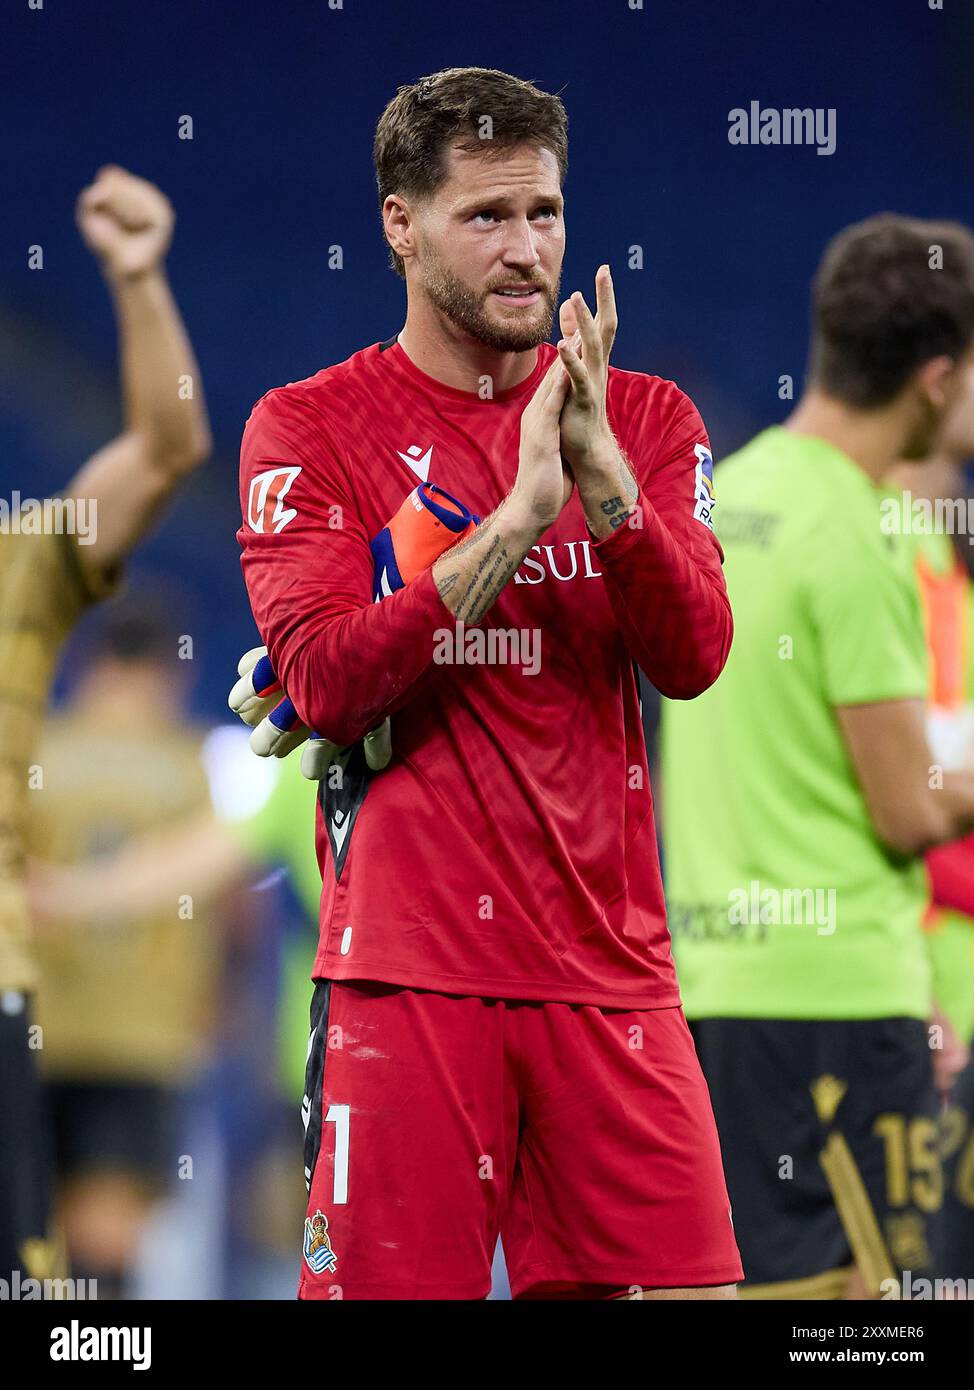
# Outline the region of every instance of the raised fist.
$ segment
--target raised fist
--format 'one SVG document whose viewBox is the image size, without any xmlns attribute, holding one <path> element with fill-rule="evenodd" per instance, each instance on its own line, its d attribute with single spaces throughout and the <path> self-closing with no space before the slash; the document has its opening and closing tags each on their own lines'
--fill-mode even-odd
<svg viewBox="0 0 974 1390">
<path fill-rule="evenodd" d="M 99 170 L 93 183 L 82 191 L 77 202 L 76 217 L 79 229 L 87 246 L 100 260 L 106 273 L 119 278 L 133 278 L 160 265 L 170 244 L 175 217 L 169 200 L 153 185 L 118 166 L 108 165 Z"/>
</svg>

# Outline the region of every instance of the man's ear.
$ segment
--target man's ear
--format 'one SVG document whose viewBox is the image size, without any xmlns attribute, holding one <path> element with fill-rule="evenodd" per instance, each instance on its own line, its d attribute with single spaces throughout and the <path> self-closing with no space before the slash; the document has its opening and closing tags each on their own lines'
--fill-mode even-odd
<svg viewBox="0 0 974 1390">
<path fill-rule="evenodd" d="M 944 355 L 940 355 L 924 363 L 915 373 L 914 381 L 923 398 L 936 409 L 941 410 L 947 403 L 950 382 L 957 365 L 954 358 Z"/>
<path fill-rule="evenodd" d="M 414 233 L 414 219 L 408 200 L 400 195 L 390 193 L 384 201 L 382 212 L 385 236 L 391 250 L 405 260 L 415 254 Z"/>
</svg>

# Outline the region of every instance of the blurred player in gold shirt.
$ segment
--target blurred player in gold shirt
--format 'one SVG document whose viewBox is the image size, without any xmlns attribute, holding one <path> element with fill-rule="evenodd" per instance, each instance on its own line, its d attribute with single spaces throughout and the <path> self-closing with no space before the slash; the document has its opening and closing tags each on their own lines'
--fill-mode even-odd
<svg viewBox="0 0 974 1390">
<path fill-rule="evenodd" d="M 51 506 L 15 494 L 0 510 L 0 1094 L 0 1280 L 44 1278 L 55 1272 L 49 1228 L 49 1169 L 35 1054 L 44 1038 L 31 1024 L 31 995 L 36 982 L 24 895 L 25 837 L 30 797 L 44 795 L 44 767 L 35 762 L 35 743 L 61 643 L 86 607 L 115 588 L 121 565 L 151 527 L 180 481 L 205 460 L 211 444 L 198 367 L 162 267 L 174 226 L 173 208 L 157 188 L 115 166 L 106 166 L 79 197 L 76 214 L 81 235 L 99 261 L 115 308 L 120 340 L 123 432 L 86 462 Z"/>
<path fill-rule="evenodd" d="M 154 1202 L 177 1173 L 182 1141 L 180 1094 L 196 1077 L 215 1012 L 215 969 L 220 935 L 202 900 L 185 892 L 179 859 L 169 860 L 168 890 L 159 903 L 120 913 L 109 909 L 100 890 L 102 866 L 132 840 L 213 814 L 203 756 L 204 730 L 186 719 L 187 663 L 174 660 L 179 635 L 157 602 L 134 595 L 111 607 L 84 656 L 85 666 L 67 707 L 48 720 L 39 757 L 46 770 L 45 796 L 32 798 L 31 852 L 50 866 L 88 866 L 95 881 L 89 909 L 75 918 L 76 895 L 71 895 L 71 921 L 37 920 L 36 952 L 41 973 L 36 1012 L 45 1038 L 39 1064 L 48 1084 L 59 1194 L 58 1211 L 74 1275 L 98 1280 L 99 1298 L 124 1294 L 138 1243 Z"/>
</svg>

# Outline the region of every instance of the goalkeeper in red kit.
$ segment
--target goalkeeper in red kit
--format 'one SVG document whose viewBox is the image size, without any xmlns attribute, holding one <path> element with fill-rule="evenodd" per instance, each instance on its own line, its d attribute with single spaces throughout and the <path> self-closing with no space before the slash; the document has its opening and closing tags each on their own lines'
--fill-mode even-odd
<svg viewBox="0 0 974 1390">
<path fill-rule="evenodd" d="M 718 677 L 733 630 L 712 526 L 712 465 L 706 432 L 694 405 L 672 382 L 607 366 L 617 320 L 609 267 L 596 275 L 594 315 L 579 292 L 561 304 L 561 341 L 549 344 L 565 243 L 566 116 L 559 98 L 493 69 L 450 69 L 399 90 L 377 125 L 375 157 L 385 237 L 408 294 L 405 325 L 395 337 L 262 398 L 246 426 L 241 460 L 242 566 L 254 614 L 278 678 L 302 723 L 343 750 L 319 785 L 316 840 L 323 885 L 305 1101 L 307 1209 L 300 1291 L 303 1298 L 476 1299 L 488 1293 L 493 1246 L 502 1235 L 514 1297 L 731 1298 L 740 1273 L 711 1107 L 680 1005 L 667 931 L 634 663 L 669 697 L 693 699 Z M 421 480 L 433 484 L 474 518 L 460 540 L 407 582 L 374 595 L 373 540 Z M 391 717 L 392 759 L 376 772 L 359 741 Z"/>
</svg>

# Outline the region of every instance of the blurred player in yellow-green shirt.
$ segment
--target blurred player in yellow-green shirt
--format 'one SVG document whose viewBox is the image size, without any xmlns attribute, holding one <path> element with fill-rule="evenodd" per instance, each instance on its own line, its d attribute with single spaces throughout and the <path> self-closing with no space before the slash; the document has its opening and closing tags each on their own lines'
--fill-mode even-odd
<svg viewBox="0 0 974 1390">
<path fill-rule="evenodd" d="M 768 429 L 720 466 L 715 520 L 735 622 L 734 644 L 725 670 L 713 688 L 692 703 L 665 702 L 663 720 L 664 841 L 669 919 L 681 992 L 713 1101 L 745 1276 L 744 1297 L 821 1299 L 889 1295 L 907 1271 L 923 1276 L 933 1268 L 931 1219 L 940 1207 L 941 1178 L 937 1099 L 927 1035 L 933 1002 L 930 964 L 920 928 L 928 899 L 923 853 L 974 828 L 974 772 L 951 770 L 932 788 L 926 726 L 927 651 L 909 538 L 884 523 L 885 480 L 897 459 L 929 457 L 952 419 L 969 419 L 974 392 L 974 238 L 966 228 L 886 214 L 847 228 L 830 242 L 815 278 L 810 366 L 805 392 L 785 425 Z"/>
<path fill-rule="evenodd" d="M 938 456 L 919 464 L 900 464 L 889 480 L 903 491 L 898 513 L 913 545 L 915 570 L 930 655 L 928 736 L 934 764 L 932 771 L 974 768 L 974 502 L 961 467 L 970 451 L 968 423 L 958 418 L 947 433 Z M 933 1225 L 936 1275 L 946 1280 L 962 1280 L 963 1297 L 974 1278 L 974 1067 L 969 1049 L 974 1033 L 974 836 L 933 849 L 926 858 L 932 899 L 924 920 L 938 1014 L 932 1056 L 946 1106 L 940 1121 L 943 1162 L 943 1206 Z"/>
</svg>

